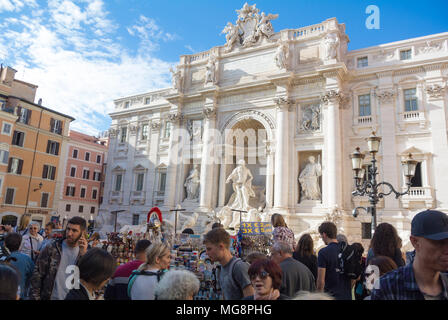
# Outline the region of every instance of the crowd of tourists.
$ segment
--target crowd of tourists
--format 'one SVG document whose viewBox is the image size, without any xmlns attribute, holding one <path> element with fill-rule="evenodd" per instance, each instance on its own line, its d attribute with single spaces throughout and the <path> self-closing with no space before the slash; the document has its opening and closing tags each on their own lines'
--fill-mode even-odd
<svg viewBox="0 0 448 320">
<path fill-rule="evenodd" d="M 367 250 L 359 243 L 348 244 L 346 236 L 338 234 L 336 224 L 324 221 L 317 229 L 325 246 L 316 253 L 312 236 L 304 233 L 296 243 L 293 233 L 279 213 L 271 217 L 273 236 L 269 256 L 255 252 L 242 259 L 233 255 L 230 249 L 231 235 L 219 224 L 215 224 L 211 230 L 202 237 L 206 255 L 216 267 L 217 279 L 225 300 L 406 300 L 448 300 L 448 216 L 441 211 L 427 210 L 419 213 L 412 219 L 410 241 L 414 250 L 407 253 L 402 251 L 402 242 L 392 224 L 382 223 L 377 226 Z M 98 291 L 103 290 L 105 300 L 191 300 L 199 290 L 200 282 L 195 274 L 186 270 L 170 269 L 171 249 L 167 243 L 139 240 L 135 247 L 135 259 L 116 268 L 116 262 L 111 254 L 86 240 L 86 221 L 80 217 L 73 217 L 68 221 L 63 238 L 54 239 L 49 236 L 56 226 L 52 223 L 46 224 L 43 238 L 38 232 L 38 223 L 26 221 L 15 228 L 1 225 L 2 239 L 0 257 L 0 300 L 96 300 Z M 79 282 L 72 281 L 73 273 L 79 277 Z"/>
</svg>

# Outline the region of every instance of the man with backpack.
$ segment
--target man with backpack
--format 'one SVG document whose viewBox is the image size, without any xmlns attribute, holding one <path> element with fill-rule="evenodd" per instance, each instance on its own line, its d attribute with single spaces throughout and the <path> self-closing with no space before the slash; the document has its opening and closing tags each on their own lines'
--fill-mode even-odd
<svg viewBox="0 0 448 320">
<path fill-rule="evenodd" d="M 331 222 L 324 222 L 319 226 L 318 230 L 322 239 L 327 246 L 327 247 L 321 249 L 318 254 L 318 268 L 317 291 L 324 291 L 333 295 L 338 300 L 352 300 L 351 289 L 351 279 L 341 271 L 340 260 L 339 254 L 341 253 L 341 247 L 338 243 L 336 238 L 337 234 L 337 228 L 335 224 Z"/>
<path fill-rule="evenodd" d="M 221 265 L 218 275 L 218 280 L 225 300 L 240 300 L 245 297 L 254 295 L 254 291 L 248 273 L 249 265 L 239 258 L 233 257 L 230 251 L 230 235 L 222 228 L 215 228 L 207 233 L 204 238 L 204 243 L 206 247 L 206 253 L 212 262 L 219 262 Z"/>
</svg>

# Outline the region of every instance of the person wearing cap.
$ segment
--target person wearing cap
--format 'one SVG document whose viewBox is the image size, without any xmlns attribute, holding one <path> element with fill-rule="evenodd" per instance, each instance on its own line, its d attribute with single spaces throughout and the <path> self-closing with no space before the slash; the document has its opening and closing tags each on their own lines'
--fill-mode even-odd
<svg viewBox="0 0 448 320">
<path fill-rule="evenodd" d="M 411 233 L 410 240 L 415 249 L 415 257 L 412 263 L 390 272 L 381 277 L 372 292 L 371 300 L 448 300 L 448 254 L 448 215 L 442 212 L 433 210 L 427 210 L 417 214 L 413 219 L 411 225 Z"/>
</svg>

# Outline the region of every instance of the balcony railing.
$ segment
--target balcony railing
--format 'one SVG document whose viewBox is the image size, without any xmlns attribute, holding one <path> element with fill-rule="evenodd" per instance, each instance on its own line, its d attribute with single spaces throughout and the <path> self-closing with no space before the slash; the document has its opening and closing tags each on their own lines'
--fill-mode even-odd
<svg viewBox="0 0 448 320">
<path fill-rule="evenodd" d="M 419 111 L 417 110 L 415 111 L 409 111 L 402 113 L 401 114 L 401 120 L 406 122 L 411 121 L 425 121 L 425 114 L 423 111 Z"/>
<path fill-rule="evenodd" d="M 356 118 L 356 124 L 359 125 L 368 125 L 372 124 L 373 120 L 371 115 L 367 116 L 361 116 Z"/>
<path fill-rule="evenodd" d="M 432 208 L 434 199 L 432 195 L 432 188 L 430 187 L 411 187 L 409 193 L 409 194 L 403 196 L 401 200 L 404 208 L 409 208 L 411 203 L 425 202 L 425 207 L 428 208 Z"/>
</svg>

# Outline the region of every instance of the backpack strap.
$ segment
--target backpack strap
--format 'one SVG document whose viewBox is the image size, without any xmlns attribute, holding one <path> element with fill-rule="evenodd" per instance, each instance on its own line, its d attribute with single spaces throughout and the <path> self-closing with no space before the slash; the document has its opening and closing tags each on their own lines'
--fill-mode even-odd
<svg viewBox="0 0 448 320">
<path fill-rule="evenodd" d="M 131 298 L 131 293 L 132 287 L 138 275 L 151 276 L 157 276 L 157 282 L 159 282 L 164 272 L 161 270 L 157 271 L 157 272 L 142 270 L 143 271 L 133 270 L 129 278 L 128 283 L 127 293 L 129 298 Z"/>
<path fill-rule="evenodd" d="M 234 272 L 235 265 L 240 262 L 246 263 L 240 258 L 237 258 L 233 260 L 229 271 L 231 275 L 232 282 L 236 285 L 236 287 L 240 288 L 241 292 L 243 289 L 240 285 L 235 279 Z"/>
</svg>

